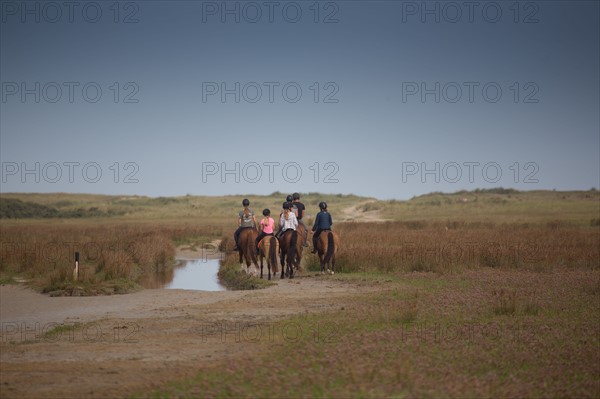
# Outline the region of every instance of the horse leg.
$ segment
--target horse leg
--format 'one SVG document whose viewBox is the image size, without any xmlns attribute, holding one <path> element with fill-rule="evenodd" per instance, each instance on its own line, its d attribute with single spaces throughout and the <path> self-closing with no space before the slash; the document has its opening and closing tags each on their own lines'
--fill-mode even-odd
<svg viewBox="0 0 600 399">
<path fill-rule="evenodd" d="M 334 274 L 335 264 L 335 255 L 333 255 L 331 259 L 331 263 L 332 265 L 331 270 L 332 270 L 331 274 L 333 275 Z"/>
<path fill-rule="evenodd" d="M 301 255 L 300 250 L 297 249 L 296 253 L 295 266 L 297 272 L 301 271 L 300 270 L 301 259 Z M 299 247 L 302 248 L 301 246 Z M 303 244 L 299 244 L 301 245 Z"/>
<path fill-rule="evenodd" d="M 261 255 L 260 260 L 260 277 L 262 280 L 263 276 L 263 259 L 264 259 Z M 269 280 L 270 278 L 270 270 L 269 272 Z"/>
<path fill-rule="evenodd" d="M 274 280 L 279 273 L 279 268 L 278 270 L 279 264 L 279 260 L 276 256 L 275 261 L 272 266 L 273 270 L 273 278 Z"/>
<path fill-rule="evenodd" d="M 253 270 L 251 268 L 252 262 L 251 255 L 248 253 L 246 253 L 245 256 L 246 266 L 246 270 L 247 274 L 254 276 L 255 275 Z"/>
<path fill-rule="evenodd" d="M 294 267 L 294 259 L 291 259 L 288 261 L 289 277 L 291 280 L 294 276 L 293 277 Z"/>
<path fill-rule="evenodd" d="M 239 262 L 241 270 L 244 271 L 243 262 L 243 258 L 242 251 L 240 248 L 239 253 Z"/>
<path fill-rule="evenodd" d="M 285 276 L 288 277 L 289 277 L 290 261 L 289 257 L 289 253 L 286 253 L 285 260 Z"/>
<path fill-rule="evenodd" d="M 285 265 L 285 254 L 282 250 L 280 257 L 281 271 L 280 279 L 284 279 L 284 273 L 286 268 Z"/>
</svg>

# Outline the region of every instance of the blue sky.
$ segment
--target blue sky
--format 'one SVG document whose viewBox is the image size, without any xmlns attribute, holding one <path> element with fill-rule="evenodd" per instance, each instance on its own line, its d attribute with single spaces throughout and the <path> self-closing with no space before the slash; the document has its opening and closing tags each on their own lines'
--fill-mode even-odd
<svg viewBox="0 0 600 399">
<path fill-rule="evenodd" d="M 76 192 L 162 196 L 182 195 L 267 194 L 276 191 L 350 193 L 381 198 L 405 199 L 428 192 L 497 187 L 568 190 L 600 187 L 600 52 L 599 3 L 595 1 L 475 2 L 340 1 L 212 2 L 191 1 L 75 2 L 70 10 L 64 3 L 0 1 L 0 82 L 0 154 L 2 165 L 2 192 Z"/>
</svg>

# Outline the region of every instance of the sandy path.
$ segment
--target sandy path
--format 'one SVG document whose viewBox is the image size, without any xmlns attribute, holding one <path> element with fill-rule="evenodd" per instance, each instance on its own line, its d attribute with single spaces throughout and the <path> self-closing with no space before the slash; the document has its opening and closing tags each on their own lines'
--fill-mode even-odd
<svg viewBox="0 0 600 399">
<path fill-rule="evenodd" d="M 123 397 L 139 391 L 158 387 L 168 381 L 194 375 L 196 366 L 246 354 L 259 349 L 263 342 L 282 332 L 268 332 L 272 322 L 292 315 L 335 310 L 345 305 L 350 297 L 370 290 L 374 287 L 359 287 L 327 277 L 304 274 L 293 280 L 276 280 L 277 285 L 262 290 L 213 292 L 182 290 L 151 289 L 132 294 L 94 297 L 49 297 L 18 286 L 7 285 L 0 287 L 0 321 L 2 326 L 0 348 L 0 397 L 5 398 Z M 61 333 L 50 337 L 43 335 L 58 324 L 66 325 Z"/>
<path fill-rule="evenodd" d="M 369 222 L 384 222 L 388 220 L 381 217 L 380 211 L 376 210 L 370 211 L 363 211 L 358 209 L 367 203 L 377 202 L 374 200 L 368 200 L 352 206 L 342 209 L 342 214 L 341 221 L 344 222 L 354 221 Z"/>
<path fill-rule="evenodd" d="M 0 313 L 2 322 L 33 323 L 65 323 L 88 322 L 101 318 L 111 318 L 134 319 L 153 317 L 159 315 L 163 310 L 174 308 L 180 305 L 205 305 L 227 299 L 231 299 L 240 296 L 242 292 L 214 292 L 185 290 L 147 289 L 140 292 L 124 295 L 80 297 L 62 297 L 50 298 L 23 287 L 9 285 L 0 287 Z"/>
<path fill-rule="evenodd" d="M 168 311 L 180 307 L 192 307 L 205 306 L 222 302 L 228 304 L 242 301 L 255 302 L 260 299 L 271 301 L 275 297 L 284 296 L 288 299 L 309 299 L 318 295 L 347 294 L 349 286 L 336 281 L 329 281 L 324 278 L 298 276 L 295 280 L 277 280 L 277 285 L 264 290 L 250 291 L 222 291 L 216 292 L 189 290 L 148 289 L 135 293 L 124 295 L 81 297 L 59 297 L 51 298 L 20 286 L 4 285 L 0 287 L 0 320 L 4 323 L 29 323 L 34 324 L 90 322 L 103 318 L 140 319 L 162 316 Z M 247 309 L 251 314 L 260 313 L 260 309 Z M 289 314 L 291 309 L 283 309 L 282 314 Z M 311 302 L 302 306 L 311 309 Z"/>
</svg>

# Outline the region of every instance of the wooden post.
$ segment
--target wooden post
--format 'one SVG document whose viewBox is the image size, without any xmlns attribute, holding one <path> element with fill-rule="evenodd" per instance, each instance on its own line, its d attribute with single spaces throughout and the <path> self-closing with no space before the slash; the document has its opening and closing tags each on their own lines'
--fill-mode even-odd
<svg viewBox="0 0 600 399">
<path fill-rule="evenodd" d="M 79 268 L 79 252 L 75 252 L 75 268 L 73 272 L 73 277 L 76 282 L 78 280 Z"/>
</svg>

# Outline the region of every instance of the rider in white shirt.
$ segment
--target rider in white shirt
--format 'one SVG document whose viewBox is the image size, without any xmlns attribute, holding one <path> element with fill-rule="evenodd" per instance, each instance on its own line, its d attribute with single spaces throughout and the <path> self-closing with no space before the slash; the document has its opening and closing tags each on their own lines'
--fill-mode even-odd
<svg viewBox="0 0 600 399">
<path fill-rule="evenodd" d="M 285 233 L 285 231 L 289 229 L 296 230 L 298 225 L 298 221 L 295 214 L 291 210 L 291 206 L 289 202 L 283 204 L 284 211 L 280 218 L 280 222 L 281 230 L 280 234 L 278 238 Z"/>
</svg>

